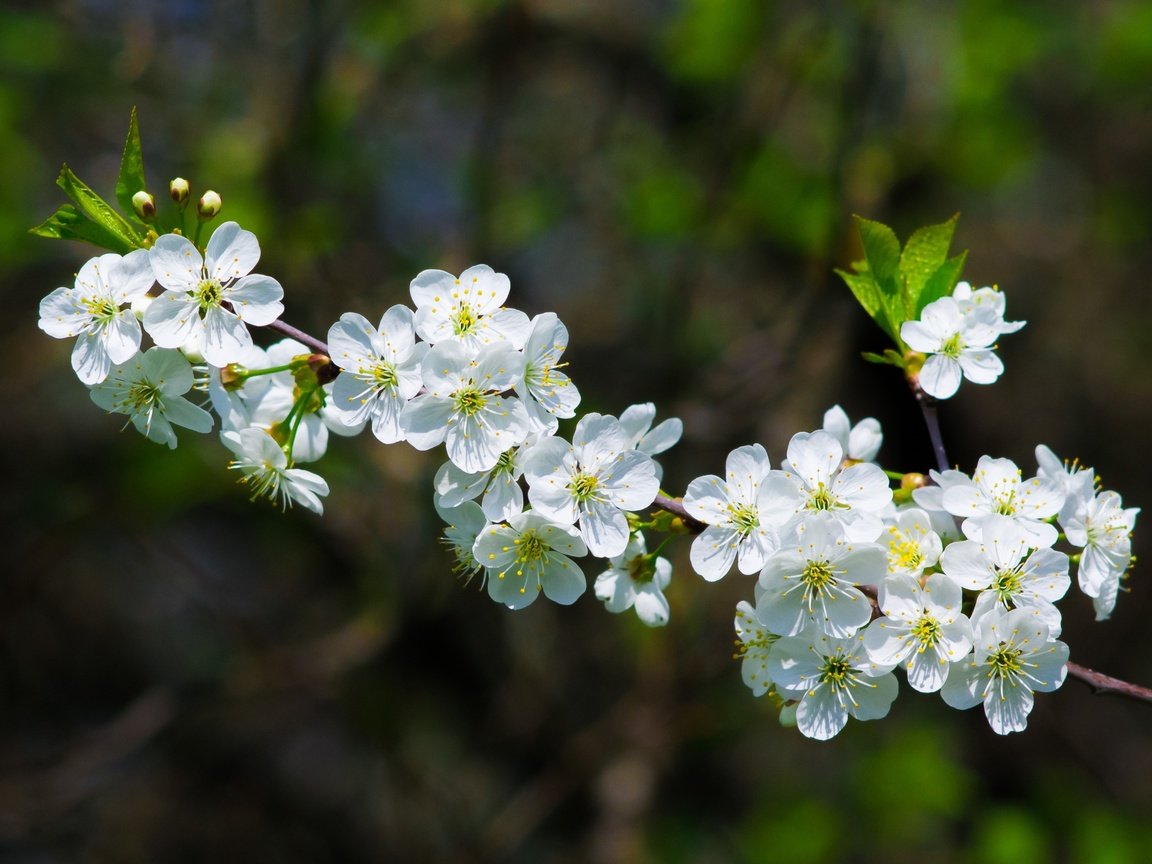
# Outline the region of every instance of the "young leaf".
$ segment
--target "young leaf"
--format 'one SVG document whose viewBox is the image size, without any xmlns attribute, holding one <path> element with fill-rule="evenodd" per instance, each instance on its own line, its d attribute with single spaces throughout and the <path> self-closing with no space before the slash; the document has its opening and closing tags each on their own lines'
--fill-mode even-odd
<svg viewBox="0 0 1152 864">
<path fill-rule="evenodd" d="M 142 247 L 142 238 L 133 226 L 129 223 L 106 202 L 78 178 L 65 164 L 57 179 L 57 184 L 90 220 L 121 240 L 127 250 Z"/>
<path fill-rule="evenodd" d="M 950 295 L 960 276 L 967 256 L 967 250 L 943 262 L 932 274 L 927 280 L 919 296 L 911 318 L 919 318 L 920 314 L 925 306 L 942 297 Z"/>
<path fill-rule="evenodd" d="M 898 290 L 896 281 L 900 260 L 900 243 L 893 231 L 881 223 L 854 216 L 870 270 L 876 283 L 885 295 L 895 294 Z"/>
<path fill-rule="evenodd" d="M 927 281 L 947 259 L 959 213 L 946 222 L 917 229 L 910 237 L 900 257 L 899 268 L 903 283 L 906 302 L 905 315 L 914 317 L 918 308 L 922 308 L 919 299 Z"/>
<path fill-rule="evenodd" d="M 102 226 L 92 221 L 71 204 L 64 204 L 50 217 L 41 224 L 31 229 L 30 233 L 42 237 L 83 241 L 104 249 L 122 254 L 129 252 L 135 247 L 127 242 L 120 236 L 109 231 Z"/>
<path fill-rule="evenodd" d="M 135 214 L 132 198 L 138 191 L 146 190 L 141 143 L 136 110 L 133 106 L 130 119 L 130 125 L 122 156 L 119 173 L 115 188 L 116 198 L 123 212 L 127 214 Z"/>
<path fill-rule="evenodd" d="M 858 301 L 870 317 L 875 319 L 878 311 L 882 305 L 880 292 L 870 272 L 866 270 L 856 273 L 849 273 L 838 268 L 835 272 L 839 275 L 852 291 Z"/>
</svg>

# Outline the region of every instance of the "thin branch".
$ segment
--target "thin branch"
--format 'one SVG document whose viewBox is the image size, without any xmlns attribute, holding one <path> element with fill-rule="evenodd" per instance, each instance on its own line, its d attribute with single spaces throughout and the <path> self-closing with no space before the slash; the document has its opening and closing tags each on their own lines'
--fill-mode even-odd
<svg viewBox="0 0 1152 864">
<path fill-rule="evenodd" d="M 304 344 L 308 347 L 317 352 L 330 356 L 329 347 L 326 343 L 281 320 L 276 320 L 267 325 L 268 328 L 279 332 Z"/>
<path fill-rule="evenodd" d="M 1075 663 L 1069 662 L 1067 666 L 1068 675 L 1082 681 L 1090 687 L 1098 694 L 1117 694 L 1141 701 L 1152 703 L 1152 689 L 1133 684 L 1095 671 Z"/>
<path fill-rule="evenodd" d="M 918 385 L 914 388 L 917 401 L 922 411 L 935 456 L 938 470 L 942 472 L 947 471 L 951 466 L 946 453 L 943 441 L 936 408 L 938 404 L 937 400 L 927 394 Z"/>
<path fill-rule="evenodd" d="M 670 498 L 658 493 L 652 505 L 666 511 L 680 518 L 690 533 L 699 534 L 708 526 L 690 515 L 686 510 L 680 500 Z"/>
</svg>

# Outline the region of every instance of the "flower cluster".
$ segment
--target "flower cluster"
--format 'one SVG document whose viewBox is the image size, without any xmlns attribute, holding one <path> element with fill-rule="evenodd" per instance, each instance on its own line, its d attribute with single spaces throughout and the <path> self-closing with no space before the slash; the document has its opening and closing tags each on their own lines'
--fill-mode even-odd
<svg viewBox="0 0 1152 864">
<path fill-rule="evenodd" d="M 722 578 L 735 562 L 742 573 L 758 573 L 754 601 L 738 603 L 735 623 L 746 682 L 756 695 L 775 693 L 803 734 L 822 740 L 836 735 L 851 717 L 861 720 L 885 717 L 898 692 L 895 670 L 902 669 L 912 690 L 940 694 L 948 705 L 964 709 L 982 702 L 991 727 L 1001 735 L 1025 728 L 1035 692 L 1055 690 L 1064 681 L 1069 648 L 1059 640 L 1062 618 L 1056 604 L 1070 588 L 1070 555 L 1057 549 L 1057 519 L 1071 545 L 1079 548 L 1079 583 L 1102 617 L 1110 611 L 1131 558 L 1130 537 L 1138 510 L 1123 508 L 1116 492 L 1099 491 L 1091 469 L 1065 468 L 1045 446 L 1037 447 L 1038 475 L 1027 479 L 1011 460 L 982 457 L 971 477 L 959 471 L 932 472 L 933 483 L 894 495 L 878 466 L 846 455 L 841 441 L 850 438 L 847 420 L 838 406 L 826 415 L 826 429 L 794 435 L 781 468 L 771 470 L 766 452 L 757 444 L 738 448 L 729 455 L 726 479 L 710 476 L 693 480 L 683 501 L 686 511 L 709 526 L 694 539 L 691 563 L 707 581 Z M 874 458 L 881 436 L 871 417 L 851 431 L 868 442 L 856 454 Z"/>
<path fill-rule="evenodd" d="M 321 513 L 329 485 L 306 465 L 324 456 L 331 434 L 352 436 L 368 428 L 379 442 L 429 451 L 443 446 L 446 459 L 435 473 L 433 500 L 457 574 L 509 609 L 525 608 L 540 596 L 571 605 L 588 590 L 582 558 L 598 559 L 593 593 L 613 614 L 631 610 L 650 628 L 669 623 L 671 564 L 661 551 L 677 535 L 694 534 L 687 559 L 708 583 L 724 579 L 733 569 L 756 578 L 752 599 L 736 606 L 735 624 L 744 681 L 756 696 L 770 694 L 806 737 L 831 739 L 848 721 L 885 717 L 898 693 L 898 668 L 910 687 L 960 709 L 982 704 L 992 729 L 1002 734 L 1025 729 L 1035 693 L 1057 689 L 1069 671 L 1058 604 L 1075 579 L 1101 619 L 1111 615 L 1132 560 L 1131 536 L 1138 513 L 1080 463 L 1064 464 L 1045 446 L 1036 447 L 1037 473 L 1028 479 L 1011 460 L 983 456 L 971 475 L 954 469 L 909 476 L 884 471 L 875 461 L 884 437 L 873 417 L 854 425 L 838 405 L 826 412 L 821 429 L 794 434 L 777 468 L 760 443 L 737 447 L 726 459 L 724 474 L 696 477 L 679 502 L 661 493 L 663 470 L 655 458 L 678 442 L 684 427 L 675 417 L 657 424 L 652 403 L 633 404 L 617 416 L 577 412 L 581 393 L 565 371 L 569 331 L 553 312 L 530 316 L 507 306 L 509 278 L 481 264 L 459 274 L 425 269 L 410 284 L 411 305 L 391 304 L 376 323 L 356 312 L 343 313 L 322 342 L 279 321 L 284 291 L 275 279 L 253 272 L 261 256 L 257 238 L 234 222 L 222 223 L 200 248 L 200 228 L 219 213 L 222 200 L 212 191 L 200 197 L 194 239 L 185 236 L 189 184 L 177 177 L 169 186 L 176 209 L 164 234 L 153 197 L 143 190 L 130 198 L 136 223 L 105 219 L 110 207 L 92 209 L 123 253 L 100 254 L 81 266 L 73 286 L 57 288 L 40 303 L 40 328 L 55 338 L 73 338 L 72 367 L 98 407 L 122 415 L 151 441 L 177 447 L 176 427 L 202 433 L 216 428 L 250 496 Z M 868 358 L 902 368 L 912 385 L 938 400 L 954 395 L 962 379 L 991 384 L 1004 370 L 993 343 L 1025 323 L 1005 321 L 1003 293 L 957 281 L 964 256 L 947 257 L 954 220 L 912 236 L 904 250 L 888 228 L 859 219 L 867 260 L 841 276 L 898 348 Z M 118 188 L 143 181 L 134 119 Z M 86 240 L 65 208 L 35 231 Z M 260 348 L 249 328 L 266 327 L 297 336 Z M 941 469 L 948 464 L 937 433 L 933 439 Z M 64 169 L 65 191 L 80 182 Z M 667 535 L 651 552 L 652 534 Z"/>
</svg>

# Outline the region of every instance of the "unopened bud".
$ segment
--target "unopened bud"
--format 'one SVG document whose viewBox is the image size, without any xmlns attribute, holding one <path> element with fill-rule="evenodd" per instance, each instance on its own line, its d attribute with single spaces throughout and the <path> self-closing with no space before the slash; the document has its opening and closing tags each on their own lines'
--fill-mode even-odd
<svg viewBox="0 0 1152 864">
<path fill-rule="evenodd" d="M 190 197 L 190 184 L 185 178 L 177 177 L 172 180 L 169 185 L 170 197 L 179 205 L 184 205 Z"/>
<path fill-rule="evenodd" d="M 214 191 L 208 190 L 200 198 L 197 204 L 197 214 L 200 219 L 205 220 L 209 220 L 215 217 L 220 211 L 222 207 L 222 200 L 220 195 Z"/>
<path fill-rule="evenodd" d="M 134 194 L 131 199 L 134 211 L 139 218 L 146 222 L 151 222 L 155 219 L 156 213 L 155 199 L 151 194 L 143 190 Z"/>
</svg>

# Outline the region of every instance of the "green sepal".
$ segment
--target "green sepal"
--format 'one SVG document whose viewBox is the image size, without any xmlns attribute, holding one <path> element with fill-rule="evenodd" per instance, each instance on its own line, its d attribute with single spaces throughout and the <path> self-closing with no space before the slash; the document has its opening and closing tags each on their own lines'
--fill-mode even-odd
<svg viewBox="0 0 1152 864">
<path fill-rule="evenodd" d="M 34 235 L 54 239 L 76 240 L 89 243 L 101 248 L 123 254 L 137 247 L 126 242 L 120 235 L 112 233 L 101 225 L 89 219 L 71 204 L 63 204 L 51 217 L 29 231 Z"/>
<path fill-rule="evenodd" d="M 132 108 L 130 120 L 130 127 L 126 139 L 115 189 L 116 198 L 123 212 L 127 214 L 135 214 L 132 198 L 138 192 L 147 190 L 143 162 L 142 148 L 136 109 Z"/>
<path fill-rule="evenodd" d="M 94 223 L 105 229 L 121 241 L 117 246 L 106 246 L 112 251 L 124 253 L 133 249 L 143 247 L 143 236 L 112 207 L 78 178 L 67 165 L 63 165 L 56 183 L 72 200 L 83 214 Z"/>
<path fill-rule="evenodd" d="M 877 354 L 873 352 L 862 352 L 862 356 L 867 362 L 886 365 L 892 365 L 901 368 L 906 368 L 906 363 L 904 357 L 898 352 L 891 349 L 887 349 L 881 354 Z"/>
</svg>

